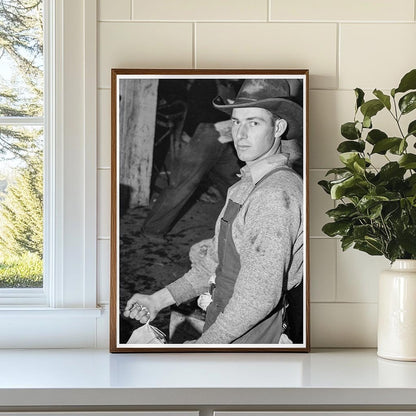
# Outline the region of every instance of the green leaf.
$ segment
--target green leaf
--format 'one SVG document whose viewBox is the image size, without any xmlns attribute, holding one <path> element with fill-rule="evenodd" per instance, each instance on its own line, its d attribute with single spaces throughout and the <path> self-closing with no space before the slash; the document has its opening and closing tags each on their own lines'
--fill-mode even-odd
<svg viewBox="0 0 416 416">
<path fill-rule="evenodd" d="M 351 247 L 354 242 L 354 238 L 351 236 L 347 236 L 349 235 L 342 237 L 341 242 L 341 246 L 343 251 Z"/>
<path fill-rule="evenodd" d="M 408 127 L 408 135 L 412 135 L 416 137 L 416 120 L 415 120 L 411 122 Z"/>
<path fill-rule="evenodd" d="M 366 160 L 361 158 L 360 158 L 355 161 L 354 160 L 353 167 L 354 171 L 358 173 L 362 174 L 365 172 L 366 164 Z"/>
<path fill-rule="evenodd" d="M 373 230 L 371 226 L 369 225 L 359 225 L 354 227 L 352 234 L 356 241 L 357 240 L 364 240 L 366 236 L 373 233 Z"/>
<path fill-rule="evenodd" d="M 335 208 L 327 211 L 326 214 L 330 217 L 336 220 L 347 218 L 354 215 L 357 211 L 354 205 L 355 204 L 348 203 L 350 204 L 340 204 Z"/>
<path fill-rule="evenodd" d="M 403 178 L 404 175 L 406 171 L 405 169 L 400 167 L 399 163 L 395 162 L 390 162 L 381 167 L 381 168 L 378 174 L 379 179 L 382 181 L 388 181 L 392 178 L 394 177 L 399 178 Z"/>
<path fill-rule="evenodd" d="M 416 223 L 416 200 L 415 202 L 416 196 L 413 196 L 413 202 L 412 206 L 413 205 L 410 211 L 411 216 L 413 223 Z"/>
<path fill-rule="evenodd" d="M 337 151 L 341 153 L 350 152 L 352 151 L 363 152 L 365 148 L 365 142 L 361 140 L 357 141 L 347 141 L 341 142 L 337 148 Z"/>
<path fill-rule="evenodd" d="M 387 252 L 386 256 L 390 261 L 394 261 L 399 258 L 403 258 L 403 253 L 397 240 L 398 239 L 392 239 L 387 245 Z"/>
<path fill-rule="evenodd" d="M 406 154 L 401 157 L 398 162 L 401 167 L 407 169 L 416 169 L 416 155 L 414 154 L 408 153 L 410 154 Z"/>
<path fill-rule="evenodd" d="M 389 137 L 379 141 L 375 144 L 371 153 L 374 154 L 384 154 L 390 149 L 395 146 L 399 147 L 401 143 L 402 139 L 400 138 L 393 137 Z"/>
<path fill-rule="evenodd" d="M 388 136 L 386 133 L 382 131 L 377 129 L 370 130 L 367 136 L 366 141 L 373 145 L 374 145 L 381 140 L 387 138 Z"/>
<path fill-rule="evenodd" d="M 358 111 L 358 110 L 364 102 L 364 98 L 365 94 L 363 90 L 359 88 L 355 88 L 354 91 L 355 91 L 356 99 L 356 111 Z"/>
<path fill-rule="evenodd" d="M 382 255 L 381 246 L 380 248 L 376 247 L 368 242 L 356 242 L 354 246 L 355 249 L 365 252 L 370 255 L 376 256 L 378 255 Z"/>
<path fill-rule="evenodd" d="M 395 90 L 396 94 L 397 92 L 401 92 L 403 93 L 407 91 L 412 89 L 416 89 L 416 69 L 412 69 L 411 71 L 404 75 L 400 82 L 399 87 Z"/>
<path fill-rule="evenodd" d="M 357 152 L 346 152 L 339 155 L 339 157 L 340 161 L 347 166 L 348 166 L 352 167 L 354 162 L 361 157 L 359 155 Z"/>
<path fill-rule="evenodd" d="M 406 140 L 404 139 L 402 139 L 402 143 L 401 141 L 399 148 L 399 152 L 398 154 L 402 155 L 405 149 L 406 151 L 406 149 L 408 145 Z"/>
<path fill-rule="evenodd" d="M 406 114 L 412 111 L 416 108 L 416 92 L 411 92 L 403 96 L 399 101 L 399 107 L 401 111 L 402 114 Z"/>
<path fill-rule="evenodd" d="M 406 229 L 399 235 L 398 240 L 399 245 L 407 252 L 412 254 L 415 255 L 416 253 L 416 228 L 415 226 L 411 226 Z"/>
<path fill-rule="evenodd" d="M 413 174 L 407 178 L 406 181 L 409 185 L 410 186 L 416 186 L 416 174 Z"/>
<path fill-rule="evenodd" d="M 331 237 L 336 237 L 334 236 L 339 235 L 341 236 L 346 235 L 352 224 L 348 221 L 335 221 L 337 222 L 329 223 L 325 224 L 322 228 L 322 231 L 327 235 Z"/>
<path fill-rule="evenodd" d="M 373 94 L 381 101 L 385 108 L 386 107 L 389 111 L 391 108 L 391 103 L 390 98 L 389 96 L 384 94 L 381 90 L 374 89 Z"/>
<path fill-rule="evenodd" d="M 362 121 L 363 128 L 372 128 L 372 124 L 371 117 L 367 116 L 364 116 L 363 123 Z"/>
<path fill-rule="evenodd" d="M 413 174 L 407 178 L 408 183 L 411 185 L 416 185 L 416 174 Z"/>
<path fill-rule="evenodd" d="M 347 173 L 351 173 L 351 169 L 350 169 L 346 167 L 341 167 L 343 168 L 335 168 L 331 169 L 326 172 L 326 176 L 330 175 L 331 174 L 340 175 L 344 175 Z"/>
<path fill-rule="evenodd" d="M 405 181 L 408 186 L 408 191 L 406 195 L 415 196 L 416 194 L 416 174 L 412 174 L 414 175 L 409 176 Z M 416 224 L 416 219 L 415 222 Z"/>
<path fill-rule="evenodd" d="M 351 200 L 354 195 L 358 195 L 360 197 L 367 192 L 366 186 L 369 185 L 357 176 L 350 176 L 352 177 L 344 178 L 339 181 L 333 181 L 331 189 L 331 199 L 338 200 L 344 196 L 348 196 Z"/>
<path fill-rule="evenodd" d="M 383 103 L 381 102 L 377 99 L 373 99 L 368 101 L 363 104 L 362 105 L 360 109 L 365 118 L 370 118 L 376 115 L 379 111 L 383 109 L 384 107 Z"/>
<path fill-rule="evenodd" d="M 380 202 L 389 200 L 387 197 L 379 195 L 364 195 L 361 199 L 357 205 L 357 209 L 364 213 L 369 209 L 379 204 Z"/>
<path fill-rule="evenodd" d="M 385 221 L 389 221 L 396 222 L 396 219 L 399 214 L 400 210 L 399 204 L 397 203 L 391 203 L 393 204 L 386 205 L 386 208 L 384 213 L 384 217 Z"/>
<path fill-rule="evenodd" d="M 335 200 L 339 199 L 343 196 L 345 191 L 348 187 L 349 186 L 353 186 L 356 180 L 353 175 L 349 178 L 344 178 L 340 181 L 336 181 L 336 183 L 333 183 L 330 192 L 331 198 Z"/>
<path fill-rule="evenodd" d="M 380 202 L 379 204 L 377 204 L 371 208 L 370 209 L 370 216 L 369 214 L 370 219 L 374 220 L 380 217 L 382 212 L 383 206 Z"/>
<path fill-rule="evenodd" d="M 400 143 L 391 147 L 389 150 L 392 154 L 400 155 L 404 154 L 402 153 L 407 149 L 408 145 L 407 141 L 405 139 L 401 139 Z"/>
<path fill-rule="evenodd" d="M 360 132 L 357 128 L 356 126 L 356 122 L 348 122 L 341 125 L 341 135 L 345 138 L 349 140 L 355 140 L 361 137 Z"/>
<path fill-rule="evenodd" d="M 323 180 L 322 180 L 318 182 L 318 185 L 320 185 L 326 193 L 330 194 L 330 185 L 329 181 Z"/>
</svg>

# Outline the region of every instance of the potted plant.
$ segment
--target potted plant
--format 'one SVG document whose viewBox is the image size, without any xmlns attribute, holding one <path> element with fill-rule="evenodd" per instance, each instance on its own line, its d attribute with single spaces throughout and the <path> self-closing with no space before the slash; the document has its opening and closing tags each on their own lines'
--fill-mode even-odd
<svg viewBox="0 0 416 416">
<path fill-rule="evenodd" d="M 341 125 L 341 134 L 345 140 L 340 143 L 337 149 L 342 166 L 329 170 L 326 175 L 335 175 L 334 180 L 323 180 L 318 183 L 337 203 L 336 208 L 329 210 L 326 214 L 333 220 L 322 227 L 323 232 L 331 237 L 339 236 L 343 251 L 351 247 L 373 255 L 382 255 L 391 261 L 391 269 L 382 273 L 380 277 L 379 302 L 378 355 L 387 358 L 405 360 L 416 360 L 416 156 L 415 152 L 416 120 L 410 121 L 407 115 L 416 109 L 416 69 L 413 69 L 402 78 L 397 88 L 393 88 L 388 95 L 376 88 L 373 92 L 373 97 L 367 101 L 364 92 L 360 87 L 355 89 L 356 98 L 354 119 Z M 394 121 L 395 131 L 385 132 L 373 126 L 373 116 L 383 111 L 388 112 Z M 375 158 L 385 158 L 385 164 L 375 163 Z"/>
</svg>

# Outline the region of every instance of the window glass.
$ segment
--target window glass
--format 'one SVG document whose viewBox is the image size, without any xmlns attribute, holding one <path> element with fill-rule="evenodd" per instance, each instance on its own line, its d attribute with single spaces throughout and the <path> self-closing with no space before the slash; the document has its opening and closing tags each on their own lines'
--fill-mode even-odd
<svg viewBox="0 0 416 416">
<path fill-rule="evenodd" d="M 38 288 L 43 286 L 43 198 L 44 100 L 44 65 L 43 2 L 39 0 L 0 0 L 0 288 Z"/>
</svg>

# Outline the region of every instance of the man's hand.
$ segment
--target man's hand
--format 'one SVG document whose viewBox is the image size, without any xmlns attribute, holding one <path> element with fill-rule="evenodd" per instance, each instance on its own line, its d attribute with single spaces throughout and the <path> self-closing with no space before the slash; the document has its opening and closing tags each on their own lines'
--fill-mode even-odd
<svg viewBox="0 0 416 416">
<path fill-rule="evenodd" d="M 141 323 L 144 324 L 149 321 L 153 321 L 156 317 L 160 310 L 175 303 L 173 298 L 167 289 L 163 289 L 151 295 L 147 295 L 138 293 L 134 294 L 128 301 L 123 314 L 126 317 L 137 320 Z"/>
<path fill-rule="evenodd" d="M 128 301 L 125 309 L 123 313 L 125 317 L 126 317 L 140 321 L 143 324 L 149 321 L 154 320 L 158 313 L 160 309 L 158 309 L 157 305 L 154 299 L 152 299 L 152 295 L 146 295 L 138 293 L 132 296 Z"/>
</svg>

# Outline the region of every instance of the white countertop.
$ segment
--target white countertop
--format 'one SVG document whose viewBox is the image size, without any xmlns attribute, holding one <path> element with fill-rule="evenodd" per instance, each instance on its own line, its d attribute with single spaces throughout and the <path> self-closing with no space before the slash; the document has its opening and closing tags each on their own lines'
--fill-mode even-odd
<svg viewBox="0 0 416 416">
<path fill-rule="evenodd" d="M 0 407 L 33 406 L 88 406 L 92 405 L 116 406 L 121 404 L 125 406 L 232 405 L 318 405 L 407 405 L 416 406 L 416 363 L 397 362 L 378 358 L 375 350 L 315 350 L 310 353 L 219 353 L 111 354 L 104 350 L 81 350 L 0 350 Z"/>
</svg>

